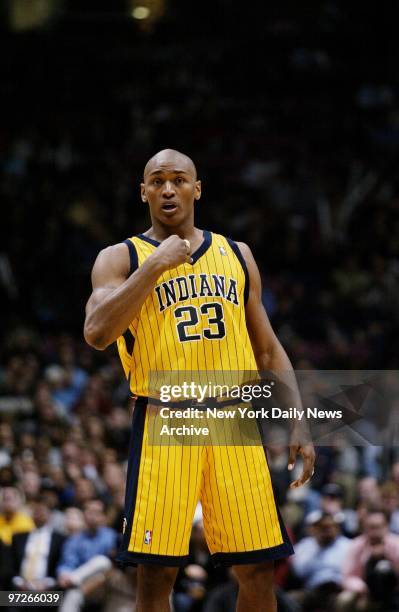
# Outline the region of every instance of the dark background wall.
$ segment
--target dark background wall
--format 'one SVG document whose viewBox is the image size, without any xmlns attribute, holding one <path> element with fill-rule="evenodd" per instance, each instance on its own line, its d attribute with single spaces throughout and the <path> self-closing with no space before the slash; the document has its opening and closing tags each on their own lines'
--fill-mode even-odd
<svg viewBox="0 0 399 612">
<path fill-rule="evenodd" d="M 277 3 L 217 1 L 190 3 L 172 0 L 163 4 L 163 17 L 151 24 L 131 18 L 129 2 L 56 2 L 54 14 L 37 26 L 20 31 L 11 22 L 13 2 L 3 3 L 0 49 L 0 77 L 3 92 L 0 128 L 2 305 L 5 336 L 22 323 L 46 332 L 66 330 L 80 335 L 84 305 L 90 290 L 89 273 L 98 250 L 148 227 L 149 217 L 137 194 L 143 166 L 150 155 L 165 146 L 183 149 L 196 161 L 205 191 L 198 209 L 198 224 L 250 243 L 264 275 L 266 308 L 293 357 L 326 367 L 378 367 L 397 363 L 391 340 L 397 337 L 397 317 L 394 306 L 397 295 L 398 213 L 397 155 L 399 142 L 398 82 L 398 43 L 391 3 L 326 1 Z"/>
</svg>

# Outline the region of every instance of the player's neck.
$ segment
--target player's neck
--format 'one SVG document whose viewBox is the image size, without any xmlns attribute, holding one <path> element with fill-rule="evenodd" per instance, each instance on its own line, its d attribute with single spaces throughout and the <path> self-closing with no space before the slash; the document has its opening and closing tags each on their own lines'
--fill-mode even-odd
<svg viewBox="0 0 399 612">
<path fill-rule="evenodd" d="M 202 240 L 202 231 L 191 224 L 183 225 L 176 227 L 171 227 L 156 223 L 153 223 L 152 227 L 145 233 L 145 235 L 159 242 L 161 242 L 167 238 L 172 235 L 177 235 L 181 238 L 190 240 L 192 242 L 201 238 Z"/>
</svg>

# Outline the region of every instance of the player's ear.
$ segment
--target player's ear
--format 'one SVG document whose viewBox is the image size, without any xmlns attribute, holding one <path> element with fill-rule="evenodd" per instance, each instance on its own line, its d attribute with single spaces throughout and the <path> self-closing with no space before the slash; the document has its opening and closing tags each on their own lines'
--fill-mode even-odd
<svg viewBox="0 0 399 612">
<path fill-rule="evenodd" d="M 141 194 L 141 198 L 143 202 L 147 202 L 147 198 L 145 190 L 145 184 L 143 183 L 140 184 Z"/>
<path fill-rule="evenodd" d="M 195 200 L 199 200 L 201 197 L 201 181 L 199 180 L 198 179 L 195 183 L 195 194 L 194 196 Z"/>
</svg>

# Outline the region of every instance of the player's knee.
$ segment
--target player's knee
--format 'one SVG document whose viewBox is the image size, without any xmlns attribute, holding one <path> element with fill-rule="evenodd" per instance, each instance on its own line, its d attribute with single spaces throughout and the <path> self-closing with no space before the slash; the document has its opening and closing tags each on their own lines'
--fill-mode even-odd
<svg viewBox="0 0 399 612">
<path fill-rule="evenodd" d="M 143 590 L 153 590 L 155 589 L 164 591 L 171 590 L 176 579 L 178 568 L 170 567 L 146 566 L 140 565 L 138 571 L 138 576 L 139 588 Z"/>
<path fill-rule="evenodd" d="M 272 561 L 267 561 L 262 563 L 247 565 L 233 566 L 232 570 L 238 581 L 240 586 L 258 589 L 270 588 L 273 583 L 273 577 L 274 565 Z"/>
</svg>

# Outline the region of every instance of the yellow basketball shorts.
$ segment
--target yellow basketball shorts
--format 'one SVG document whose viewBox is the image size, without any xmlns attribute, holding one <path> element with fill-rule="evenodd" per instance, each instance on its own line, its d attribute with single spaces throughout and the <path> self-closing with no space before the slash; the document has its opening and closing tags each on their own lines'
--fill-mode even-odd
<svg viewBox="0 0 399 612">
<path fill-rule="evenodd" d="M 169 444 L 153 445 L 149 441 L 147 398 L 139 398 L 134 408 L 128 466 L 122 541 L 117 560 L 122 565 L 151 564 L 167 566 L 182 566 L 188 562 L 189 543 L 195 509 L 199 499 L 202 505 L 205 535 L 210 552 L 215 565 L 229 565 L 253 563 L 287 557 L 294 552 L 276 504 L 264 446 L 203 446 Z"/>
</svg>

